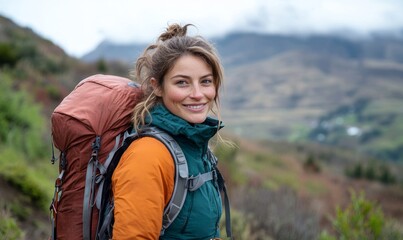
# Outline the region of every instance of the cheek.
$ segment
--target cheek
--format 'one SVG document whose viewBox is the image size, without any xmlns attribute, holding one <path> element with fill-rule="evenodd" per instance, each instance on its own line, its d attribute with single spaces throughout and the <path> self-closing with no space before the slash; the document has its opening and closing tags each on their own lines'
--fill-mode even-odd
<svg viewBox="0 0 403 240">
<path fill-rule="evenodd" d="M 185 99 L 187 95 L 182 91 L 169 91 L 163 96 L 164 102 L 172 102 L 177 103 L 181 102 Z"/>
<path fill-rule="evenodd" d="M 211 88 L 206 92 L 205 96 L 206 94 L 206 97 L 212 100 L 214 100 L 214 99 L 216 96 L 216 92 L 215 88 Z"/>
</svg>

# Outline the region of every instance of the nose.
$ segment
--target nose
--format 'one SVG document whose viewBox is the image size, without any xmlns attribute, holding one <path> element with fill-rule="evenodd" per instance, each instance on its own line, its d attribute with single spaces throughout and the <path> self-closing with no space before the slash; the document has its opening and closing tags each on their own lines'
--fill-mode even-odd
<svg viewBox="0 0 403 240">
<path fill-rule="evenodd" d="M 203 96 L 202 90 L 201 90 L 200 86 L 196 84 L 195 86 L 194 84 L 190 94 L 190 97 L 196 99 L 201 99 Z"/>
</svg>

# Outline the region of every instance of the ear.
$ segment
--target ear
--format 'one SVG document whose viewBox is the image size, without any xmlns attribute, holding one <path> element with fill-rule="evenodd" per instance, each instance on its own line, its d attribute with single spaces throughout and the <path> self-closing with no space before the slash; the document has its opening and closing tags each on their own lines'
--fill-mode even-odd
<svg viewBox="0 0 403 240">
<path fill-rule="evenodd" d="M 158 82 L 155 78 L 151 78 L 151 85 L 153 88 L 154 92 L 156 96 L 160 97 L 162 96 L 162 92 L 161 88 L 158 84 Z"/>
</svg>

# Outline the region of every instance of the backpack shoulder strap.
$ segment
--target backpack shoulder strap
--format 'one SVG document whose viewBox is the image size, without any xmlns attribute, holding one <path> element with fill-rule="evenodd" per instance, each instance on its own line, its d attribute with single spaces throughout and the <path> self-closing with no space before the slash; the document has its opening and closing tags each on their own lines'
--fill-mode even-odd
<svg viewBox="0 0 403 240">
<path fill-rule="evenodd" d="M 169 134 L 162 130 L 156 127 L 147 127 L 142 129 L 142 131 L 138 133 L 140 137 L 146 136 L 155 138 L 162 142 L 166 146 L 175 162 L 175 181 L 173 193 L 171 198 L 164 211 L 163 217 L 161 236 L 165 233 L 164 232 L 171 224 L 175 219 L 179 213 L 183 205 L 187 195 L 188 169 L 187 161 L 183 152 L 181 148 L 175 140 Z"/>
<path fill-rule="evenodd" d="M 226 231 L 227 237 L 232 240 L 231 218 L 230 217 L 230 204 L 228 195 L 225 183 L 225 181 L 222 175 L 217 167 L 218 162 L 217 158 L 211 150 L 209 147 L 207 154 L 212 167 L 216 174 L 217 183 L 220 191 L 224 192 L 224 201 L 225 213 Z"/>
<path fill-rule="evenodd" d="M 161 235 L 163 235 L 166 228 L 168 228 L 178 215 L 183 205 L 187 195 L 187 187 L 186 189 L 188 174 L 188 165 L 184 153 L 176 141 L 166 132 L 156 127 L 149 126 L 144 128 L 139 132 L 128 134 L 126 133 L 122 145 L 113 155 L 112 160 L 108 161 L 109 166 L 106 166 L 107 170 L 104 180 L 106 186 L 102 188 L 104 193 L 103 193 L 98 197 L 102 198 L 101 203 L 101 211 L 99 223 L 97 234 L 98 239 L 108 239 L 112 234 L 111 224 L 113 224 L 113 213 L 114 203 L 109 201 L 109 196 L 111 184 L 111 177 L 115 168 L 118 164 L 121 157 L 130 144 L 137 139 L 143 137 L 152 137 L 162 142 L 166 146 L 174 160 L 175 166 L 175 177 L 174 190 L 171 198 L 164 210 L 163 217 L 163 222 L 161 231 Z"/>
</svg>

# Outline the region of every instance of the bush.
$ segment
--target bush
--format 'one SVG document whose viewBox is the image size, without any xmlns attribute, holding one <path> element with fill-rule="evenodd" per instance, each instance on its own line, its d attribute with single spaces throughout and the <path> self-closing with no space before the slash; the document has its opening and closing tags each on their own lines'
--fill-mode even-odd
<svg viewBox="0 0 403 240">
<path fill-rule="evenodd" d="M 228 185 L 229 184 L 239 183 L 243 181 L 243 177 L 240 174 L 239 169 L 238 171 L 238 166 L 235 160 L 236 160 L 238 153 L 238 148 L 232 145 L 229 145 L 225 143 L 221 143 L 216 145 L 214 149 L 214 153 L 217 158 L 219 162 L 219 168 L 221 172 L 224 176 Z M 234 181 L 236 182 L 231 182 Z"/>
<path fill-rule="evenodd" d="M 320 240 L 331 240 L 335 239 L 344 240 L 358 240 L 365 239 L 369 240 L 374 239 L 387 239 L 384 235 L 385 219 L 382 210 L 372 202 L 365 199 L 365 195 L 362 191 L 358 196 L 354 191 L 351 191 L 351 203 L 344 209 L 337 207 L 336 212 L 336 217 L 332 220 L 332 224 L 337 234 L 336 237 L 324 232 L 320 235 Z"/>
<path fill-rule="evenodd" d="M 380 164 L 370 163 L 366 166 L 361 163 L 358 163 L 351 168 L 347 168 L 345 172 L 347 176 L 352 178 L 359 179 L 364 178 L 368 180 L 374 181 L 378 181 L 384 184 L 393 184 L 397 182 L 396 178 L 391 171 L 389 167 L 385 164 Z"/>
<path fill-rule="evenodd" d="M 250 234 L 247 239 L 277 239 L 300 240 L 310 240 L 315 239 L 319 233 L 319 218 L 310 207 L 307 203 L 300 200 L 295 192 L 289 188 L 284 187 L 274 191 L 263 188 L 247 189 L 240 191 L 235 197 L 234 206 L 245 216 L 250 228 Z"/>
<path fill-rule="evenodd" d="M 391 184 L 396 183 L 396 178 L 391 172 L 389 168 L 384 165 L 380 167 L 380 170 L 379 181 L 385 184 Z"/>
<path fill-rule="evenodd" d="M 304 163 L 304 169 L 309 172 L 312 172 L 317 173 L 321 171 L 321 168 L 318 162 L 312 154 L 309 154 L 306 159 Z"/>
<path fill-rule="evenodd" d="M 0 67 L 5 66 L 13 67 L 17 62 L 18 60 L 18 55 L 15 49 L 11 44 L 7 43 L 0 43 Z"/>
<path fill-rule="evenodd" d="M 9 216 L 9 213 L 5 210 L 0 210 L 0 239 L 9 240 L 15 240 L 22 239 L 23 235 L 23 231 L 19 228 L 15 219 Z"/>
<path fill-rule="evenodd" d="M 33 167 L 24 162 L 23 157 L 20 153 L 15 150 L 11 148 L 5 148 L 0 146 L 0 177 L 13 186 L 30 199 L 31 202 L 44 210 L 48 208 L 49 201 L 51 192 L 51 188 L 46 184 L 51 184 L 51 182 L 45 182 L 44 178 L 41 172 L 37 172 L 40 170 Z"/>
<path fill-rule="evenodd" d="M 44 132 L 45 121 L 41 113 L 41 109 L 40 105 L 35 104 L 28 93 L 23 91 L 15 91 L 12 87 L 10 79 L 4 77 L 0 82 L 0 144 L 12 146 L 23 152 L 27 158 L 34 159 L 44 157 L 47 152 L 43 150 L 45 149 L 44 141 L 40 141 Z"/>
<path fill-rule="evenodd" d="M 342 239 L 377 239 L 380 237 L 384 223 L 384 219 L 382 211 L 372 203 L 366 200 L 363 193 L 358 196 L 354 193 L 352 193 L 351 201 L 351 205 L 344 210 L 338 208 L 336 212 L 336 219 L 333 224 L 338 231 Z"/>
<path fill-rule="evenodd" d="M 105 60 L 102 58 L 103 59 L 99 59 L 96 63 L 96 67 L 98 72 L 103 73 L 107 72 L 108 70 L 107 64 Z"/>
<path fill-rule="evenodd" d="M 244 215 L 238 211 L 234 210 L 236 209 L 231 209 L 231 220 L 232 234 L 234 239 L 249 239 L 251 238 L 247 238 L 251 235 L 250 230 L 250 225 Z M 226 227 L 225 214 L 223 214 L 220 220 L 220 234 L 222 239 L 225 239 L 226 235 Z"/>
</svg>

